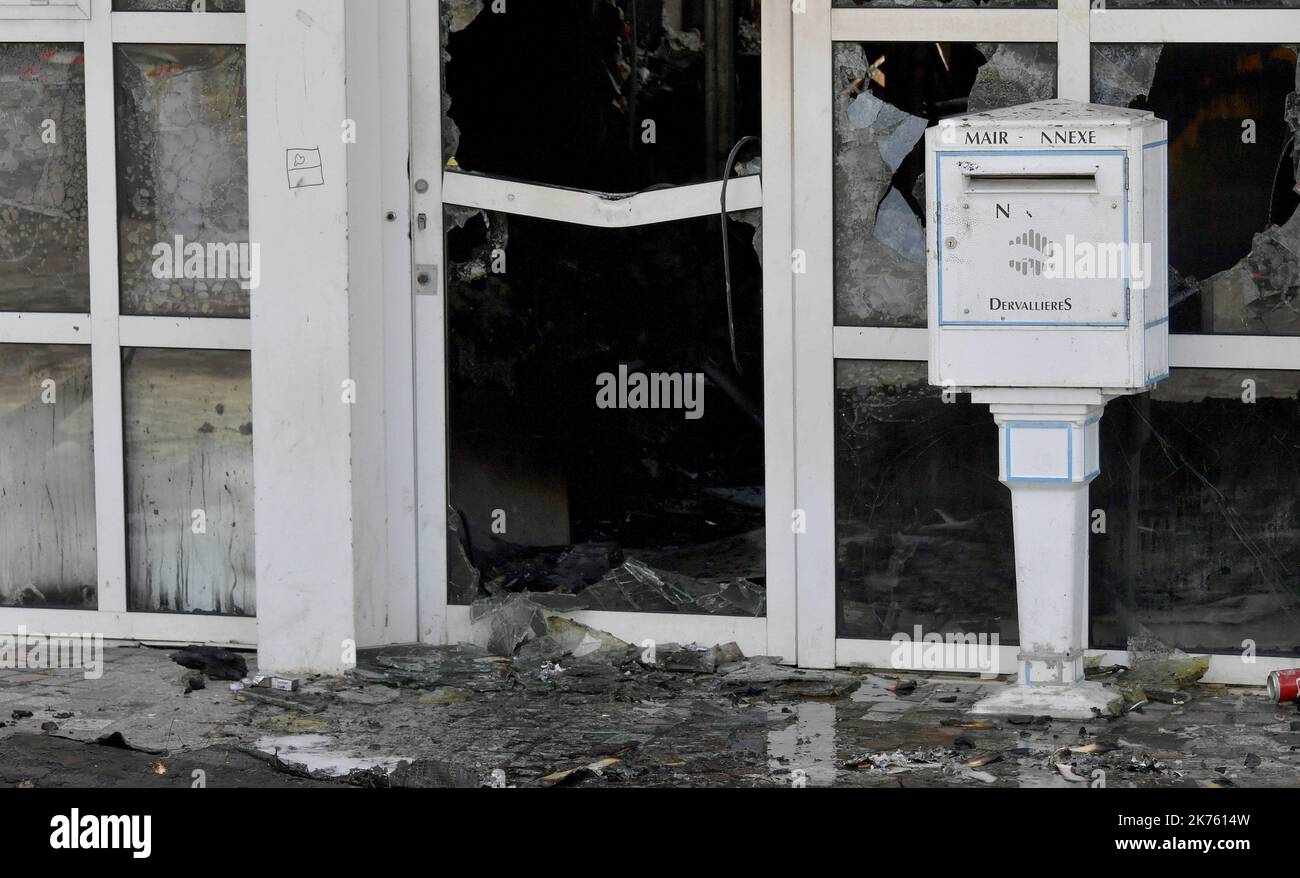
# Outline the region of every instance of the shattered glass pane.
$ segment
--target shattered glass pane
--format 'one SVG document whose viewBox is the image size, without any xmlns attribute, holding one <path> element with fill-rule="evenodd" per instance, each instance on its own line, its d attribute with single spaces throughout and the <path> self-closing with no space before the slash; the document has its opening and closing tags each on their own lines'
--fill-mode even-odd
<svg viewBox="0 0 1300 878">
<path fill-rule="evenodd" d="M 461 604 L 527 591 L 550 607 L 759 616 L 765 608 L 764 472 L 761 277 L 754 230 L 741 220 L 729 223 L 738 369 L 733 361 L 717 219 L 702 219 L 612 231 L 452 208 L 447 211 L 449 278 L 449 600 Z"/>
<path fill-rule="evenodd" d="M 997 478 L 998 437 L 986 406 L 971 405 L 966 395 L 953 405 L 941 402 L 940 389 L 929 386 L 926 363 L 869 361 L 838 361 L 836 371 L 836 490 L 838 637 L 890 640 L 898 632 L 913 638 L 914 625 L 926 632 L 998 635 L 1002 644 L 1017 643 L 1015 575 L 1010 494 Z"/>
<path fill-rule="evenodd" d="M 720 179 L 732 147 L 742 136 L 761 134 L 760 4 L 751 0 L 713 0 L 685 3 L 668 0 L 562 0 L 508 4 L 501 13 L 482 0 L 443 0 L 444 62 L 444 157 L 461 170 L 540 183 L 610 192 L 632 192 L 658 185 L 691 183 Z M 758 153 L 752 143 L 739 156 L 742 163 Z"/>
<path fill-rule="evenodd" d="M 240 616 L 255 616 L 253 533 L 251 379 L 248 352 L 232 351 L 169 350 L 136 348 L 123 350 L 123 387 L 128 557 L 128 610 L 140 612 L 180 612 Z"/>
<path fill-rule="evenodd" d="M 113 12 L 194 12 L 195 0 L 113 0 Z M 204 12 L 234 12 L 241 13 L 245 11 L 245 0 L 201 0 L 204 6 Z"/>
<path fill-rule="evenodd" d="M 0 44 L 0 311 L 19 311 L 88 313 L 89 289 L 84 76 L 84 61 L 80 44 L 19 44 Z"/>
<path fill-rule="evenodd" d="M 1091 507 L 1105 511 L 1105 533 L 1091 537 L 1092 643 L 1103 648 L 1123 648 L 1131 635 L 1151 635 L 1190 652 L 1241 653 L 1244 639 L 1254 640 L 1259 654 L 1300 655 L 1300 531 L 1296 505 L 1300 492 L 1300 472 L 1295 463 L 1295 448 L 1300 445 L 1300 372 L 1177 369 L 1148 396 L 1128 397 L 1110 402 L 1102 422 L 1101 474 L 1092 484 Z"/>
<path fill-rule="evenodd" d="M 1300 441 L 1300 372 L 1178 369 L 1149 396 L 1124 397 L 1109 403 L 1101 424 L 1101 474 L 1091 485 L 1090 508 L 1105 514 L 1090 543 L 1091 646 L 1124 650 L 1131 636 L 1153 636 L 1191 652 L 1239 653 L 1246 638 L 1263 654 L 1300 655 L 1300 528 L 1297 523 L 1300 471 L 1291 460 Z M 850 361 L 837 364 L 837 436 L 836 463 L 838 636 L 887 640 L 920 626 L 925 633 L 997 634 L 1004 645 L 1017 642 L 1014 554 L 1009 492 L 998 480 L 996 429 L 986 406 L 941 402 L 939 389 L 929 387 L 925 363 Z"/>
<path fill-rule="evenodd" d="M 248 242 L 248 184 L 244 47 L 240 46 L 167 45 L 118 45 L 114 46 L 116 78 L 119 235 L 122 310 L 124 314 L 243 318 L 249 317 L 250 288 L 257 281 L 258 253 Z"/>
<path fill-rule="evenodd" d="M 836 325 L 854 326 L 923 327 L 926 323 L 926 276 L 924 226 L 925 181 L 923 132 L 942 118 L 1055 97 L 1056 85 L 1056 45 L 1028 44 L 870 43 L 838 42 L 834 50 L 834 276 Z"/>
<path fill-rule="evenodd" d="M 89 346 L 0 344 L 0 487 L 0 606 L 95 609 L 97 601 L 95 506 L 92 434 L 91 363 Z"/>
<path fill-rule="evenodd" d="M 1300 126 L 1296 55 L 1293 47 L 1188 44 L 1142 45 L 1094 45 L 1091 86 L 1095 102 L 1149 109 L 1169 122 L 1170 329 L 1183 333 L 1294 335 L 1300 333 L 1300 219 L 1295 215 L 1298 206 L 1295 135 Z"/>
</svg>

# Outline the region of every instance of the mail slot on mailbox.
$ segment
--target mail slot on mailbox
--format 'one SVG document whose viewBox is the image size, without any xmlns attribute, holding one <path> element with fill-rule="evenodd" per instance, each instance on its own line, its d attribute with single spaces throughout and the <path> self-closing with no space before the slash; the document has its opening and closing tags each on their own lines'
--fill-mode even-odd
<svg viewBox="0 0 1300 878">
<path fill-rule="evenodd" d="M 970 390 L 974 402 L 989 405 L 999 435 L 998 473 L 1011 492 L 1015 549 L 1018 629 L 1017 684 L 977 703 L 975 712 L 1037 714 L 1086 719 L 1116 707 L 1117 694 L 1083 678 L 1088 629 L 1089 484 L 1101 471 L 1099 427 L 1108 400 L 1142 392 L 1169 375 L 1166 221 L 1166 124 L 1148 112 L 1053 100 L 947 120 L 926 132 L 928 221 L 930 381 L 947 389 Z"/>
<path fill-rule="evenodd" d="M 933 384 L 961 387 L 1096 387 L 1119 393 L 1145 390 L 1168 373 L 1165 123 L 1148 112 L 1053 100 L 944 121 L 927 132 L 931 377 Z"/>
</svg>

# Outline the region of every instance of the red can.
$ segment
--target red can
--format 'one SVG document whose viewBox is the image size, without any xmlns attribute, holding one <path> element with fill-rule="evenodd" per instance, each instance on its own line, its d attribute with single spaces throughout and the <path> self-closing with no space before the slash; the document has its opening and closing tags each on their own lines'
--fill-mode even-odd
<svg viewBox="0 0 1300 878">
<path fill-rule="evenodd" d="M 1288 703 L 1300 699 L 1300 669 L 1292 669 L 1271 672 L 1267 681 L 1269 695 L 1277 703 Z"/>
</svg>

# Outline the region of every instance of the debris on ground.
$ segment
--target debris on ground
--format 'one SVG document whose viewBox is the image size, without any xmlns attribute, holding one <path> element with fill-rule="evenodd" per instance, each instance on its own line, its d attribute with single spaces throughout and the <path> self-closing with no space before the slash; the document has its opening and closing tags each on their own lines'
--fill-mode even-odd
<svg viewBox="0 0 1300 878">
<path fill-rule="evenodd" d="M 751 695 L 766 693 L 777 694 L 781 696 L 824 697 L 839 697 L 858 687 L 862 676 L 848 671 L 803 669 L 790 667 L 779 664 L 779 659 L 771 657 L 758 657 L 726 674 L 722 680 L 723 686 L 728 690 Z"/>
<path fill-rule="evenodd" d="M 1150 695 L 1152 690 L 1165 691 L 1184 689 L 1198 682 L 1209 670 L 1209 656 L 1191 656 L 1181 650 L 1170 647 L 1152 636 L 1130 637 L 1128 642 L 1129 666 L 1126 682 L 1140 686 Z"/>
<path fill-rule="evenodd" d="M 510 660 L 479 646 L 464 644 L 452 647 L 395 646 L 362 651 L 358 657 L 358 667 L 351 675 L 364 682 L 375 682 L 389 686 L 431 689 L 447 686 L 479 693 L 500 691 L 512 688 Z"/>
<path fill-rule="evenodd" d="M 120 731 L 114 731 L 95 740 L 95 744 L 116 749 L 129 750 L 154 755 L 162 755 L 167 751 L 160 749 L 144 747 L 130 744 Z"/>
<path fill-rule="evenodd" d="M 953 777 L 985 784 L 997 783 L 1000 779 L 996 774 L 979 769 L 1002 760 L 1001 754 L 994 752 L 985 752 L 963 759 L 963 754 L 953 749 L 938 747 L 908 751 L 897 750 L 863 754 L 845 761 L 841 766 L 848 770 L 875 770 L 890 776 L 920 771 L 935 771 L 944 776 Z"/>
<path fill-rule="evenodd" d="M 513 655 L 518 648 L 527 641 L 547 634 L 547 611 L 524 594 L 512 594 L 482 599 L 471 605 L 472 642 L 494 654 L 504 656 Z"/>
<path fill-rule="evenodd" d="M 946 748 L 931 748 L 924 750 L 905 751 L 897 750 L 887 752 L 863 754 L 845 761 L 842 766 L 847 769 L 859 769 L 867 766 L 892 774 L 921 769 L 937 769 L 954 760 L 956 755 L 954 751 Z"/>
<path fill-rule="evenodd" d="M 471 602 L 473 620 L 488 619 L 486 633 L 475 635 L 474 642 L 506 655 L 540 629 L 538 610 L 567 613 L 582 610 L 672 612 L 701 615 L 762 616 L 766 610 L 761 530 L 708 543 L 627 554 L 617 542 L 589 542 L 563 547 L 532 547 L 498 543 L 490 553 L 480 552 L 475 565 L 457 512 L 450 510 L 448 519 L 457 532 L 450 537 L 456 595 Z"/>
<path fill-rule="evenodd" d="M 105 676 L 92 687 L 62 687 L 49 680 L 0 684 L 16 719 L 0 731 L 0 786 L 30 779 L 39 786 L 66 785 L 101 763 L 135 767 L 104 782 L 130 785 L 146 774 L 168 784 L 204 764 L 210 786 L 249 783 L 231 767 L 257 765 L 252 777 L 280 776 L 282 782 L 374 787 L 707 786 L 1057 786 L 1162 787 L 1296 786 L 1300 735 L 1295 705 L 1274 705 L 1263 692 L 1193 684 L 1186 704 L 1156 701 L 1120 717 L 1065 724 L 1044 716 L 972 717 L 964 711 L 999 683 L 944 675 L 791 668 L 772 657 L 746 657 L 736 644 L 631 644 L 597 628 L 547 613 L 546 629 L 503 657 L 476 645 L 387 647 L 360 651 L 357 669 L 340 678 L 303 678 L 296 693 L 250 686 L 234 694 L 212 685 L 183 697 L 166 653 L 127 647 L 109 648 Z M 56 747 L 33 748 L 32 738 L 63 742 Z M 166 776 L 149 771 L 165 759 Z"/>
<path fill-rule="evenodd" d="M 208 679 L 235 681 L 243 680 L 248 674 L 247 662 L 243 656 L 231 650 L 218 647 L 192 645 L 170 655 L 172 660 L 183 667 L 204 672 Z"/>
<path fill-rule="evenodd" d="M 300 681 L 295 678 L 289 678 L 273 674 L 258 674 L 253 677 L 250 686 L 254 688 L 265 688 L 280 692 L 291 693 L 299 691 Z"/>
<path fill-rule="evenodd" d="M 1194 656 L 1168 646 L 1156 638 L 1144 635 L 1131 637 L 1128 643 L 1130 665 L 1103 665 L 1101 656 L 1085 658 L 1085 675 L 1088 680 L 1104 682 L 1122 697 L 1120 713 L 1127 714 L 1153 703 L 1181 706 L 1187 704 L 1190 698 L 1188 690 L 1199 682 L 1209 668 L 1209 656 Z"/>
<path fill-rule="evenodd" d="M 589 777 L 597 777 L 601 775 L 608 769 L 620 764 L 621 760 L 614 758 L 605 758 L 587 765 L 554 773 L 542 778 L 541 782 L 542 786 L 554 786 L 574 782 Z"/>
</svg>

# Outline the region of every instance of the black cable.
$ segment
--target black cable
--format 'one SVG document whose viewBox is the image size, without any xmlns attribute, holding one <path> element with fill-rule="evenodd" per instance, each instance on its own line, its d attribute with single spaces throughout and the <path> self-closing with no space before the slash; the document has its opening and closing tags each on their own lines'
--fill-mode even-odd
<svg viewBox="0 0 1300 878">
<path fill-rule="evenodd" d="M 1273 224 L 1273 201 L 1283 165 L 1295 140 L 1294 134 L 1287 142 L 1282 149 L 1282 153 L 1276 165 L 1274 174 L 1268 195 L 1269 199 L 1265 228 Z"/>
<path fill-rule="evenodd" d="M 744 375 L 738 356 L 731 278 L 729 241 L 727 215 L 727 190 L 733 167 L 739 152 L 748 143 L 761 141 L 758 136 L 744 136 L 736 143 L 729 155 L 723 171 L 721 194 L 721 224 L 724 264 L 724 278 L 730 343 L 732 360 L 738 374 Z"/>
</svg>

